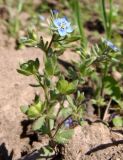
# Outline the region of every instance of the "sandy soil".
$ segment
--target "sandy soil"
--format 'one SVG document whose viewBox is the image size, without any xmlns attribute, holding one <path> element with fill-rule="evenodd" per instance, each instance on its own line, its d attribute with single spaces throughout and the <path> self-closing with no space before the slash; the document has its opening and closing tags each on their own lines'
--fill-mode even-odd
<svg viewBox="0 0 123 160">
<path fill-rule="evenodd" d="M 16 51 L 13 49 L 1 49 L 0 52 L 0 68 L 1 72 L 0 73 L 0 144 L 5 143 L 6 148 L 9 150 L 9 154 L 13 149 L 14 153 L 14 158 L 16 159 L 20 157 L 21 156 L 21 152 L 23 151 L 25 147 L 28 147 L 29 138 L 21 139 L 20 140 L 20 136 L 22 132 L 22 128 L 21 123 L 24 119 L 24 115 L 20 112 L 20 105 L 27 104 L 31 102 L 34 97 L 34 95 L 36 92 L 36 90 L 28 85 L 29 83 L 33 83 L 34 82 L 32 77 L 25 77 L 17 73 L 16 68 L 18 68 L 18 65 L 20 61 L 24 61 L 30 59 L 28 58 L 34 59 L 38 56 L 42 62 L 42 54 L 39 49 L 35 49 L 29 48 L 31 49 L 25 49 L 20 51 Z"/>
</svg>

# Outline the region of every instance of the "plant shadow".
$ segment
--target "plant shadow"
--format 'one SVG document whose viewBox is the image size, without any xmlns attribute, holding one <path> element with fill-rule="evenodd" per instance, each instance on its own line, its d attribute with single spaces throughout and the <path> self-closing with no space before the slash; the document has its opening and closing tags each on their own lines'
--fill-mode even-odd
<svg viewBox="0 0 123 160">
<path fill-rule="evenodd" d="M 21 123 L 22 128 L 22 132 L 20 136 L 20 138 L 29 138 L 29 145 L 32 145 L 34 141 L 38 142 L 38 137 L 37 133 L 31 131 L 31 129 L 29 132 L 29 128 L 28 130 L 29 126 L 33 123 L 32 122 L 31 120 L 23 120 Z"/>
<path fill-rule="evenodd" d="M 110 147 L 117 146 L 120 144 L 123 144 L 123 140 L 117 140 L 119 141 L 114 141 L 111 143 L 102 144 L 90 150 L 85 154 L 88 155 L 89 155 L 95 152 L 106 149 Z"/>
<path fill-rule="evenodd" d="M 9 154 L 7 149 L 5 143 L 2 143 L 0 146 L 0 160 L 12 160 L 13 158 L 13 152 L 14 154 L 13 149 L 10 154 Z"/>
</svg>

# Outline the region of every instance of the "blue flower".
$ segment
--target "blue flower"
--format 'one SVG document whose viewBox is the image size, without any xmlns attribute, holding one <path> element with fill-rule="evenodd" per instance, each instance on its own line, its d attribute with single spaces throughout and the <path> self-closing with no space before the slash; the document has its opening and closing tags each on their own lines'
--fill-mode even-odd
<svg viewBox="0 0 123 160">
<path fill-rule="evenodd" d="M 58 14 L 59 12 L 59 11 L 55 9 L 53 10 L 52 11 L 53 14 Z"/>
<path fill-rule="evenodd" d="M 117 52 L 121 50 L 115 46 L 111 41 L 104 39 L 104 43 L 110 48 L 114 51 Z"/>
<path fill-rule="evenodd" d="M 54 19 L 54 21 L 53 22 L 58 31 L 58 32 L 60 36 L 64 36 L 68 34 L 69 33 L 73 32 L 73 28 L 72 28 L 70 23 L 67 19 L 66 17 L 62 17 L 64 18 L 60 18 Z"/>
<path fill-rule="evenodd" d="M 72 118 L 68 118 L 64 123 L 65 127 L 68 128 L 73 124 L 73 122 Z"/>
</svg>

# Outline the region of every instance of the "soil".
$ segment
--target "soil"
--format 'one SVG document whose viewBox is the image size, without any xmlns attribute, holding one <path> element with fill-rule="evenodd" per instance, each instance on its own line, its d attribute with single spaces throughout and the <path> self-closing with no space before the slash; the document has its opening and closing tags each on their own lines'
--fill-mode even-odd
<svg viewBox="0 0 123 160">
<path fill-rule="evenodd" d="M 111 130 L 105 125 L 99 122 L 96 123 L 91 124 L 93 125 L 86 124 L 82 127 L 79 126 L 75 128 L 75 133 L 69 144 L 66 145 L 65 150 L 65 160 L 116 160 L 119 158 L 120 160 L 123 159 L 123 137 L 122 132 L 121 130 L 117 131 L 115 130 Z"/>
<path fill-rule="evenodd" d="M 19 63 L 31 59 L 39 58 L 41 63 L 40 66 L 40 70 L 43 71 L 43 55 L 42 51 L 36 48 L 26 48 L 22 50 L 15 50 L 15 41 L 13 38 L 9 38 L 5 33 L 6 32 L 5 27 L 1 25 L 0 28 L 0 160 L 18 160 L 16 159 L 25 160 L 36 160 L 39 156 L 39 151 L 40 147 L 47 143 L 47 137 L 40 137 L 40 140 L 35 133 L 30 132 L 30 123 L 22 113 L 21 114 L 20 107 L 22 105 L 27 105 L 31 103 L 36 93 L 39 93 L 43 99 L 42 91 L 36 88 L 32 88 L 29 84 L 34 84 L 35 80 L 31 77 L 25 77 L 19 74 L 16 70 L 19 66 Z M 123 128 L 110 128 L 101 122 L 95 122 L 91 124 L 86 123 L 82 126 L 75 127 L 75 133 L 72 139 L 65 146 L 63 151 L 63 155 L 62 159 L 69 160 L 123 160 Z M 67 50 L 63 56 L 60 58 L 67 61 L 75 60 L 79 60 L 77 56 L 68 50 Z M 89 22 L 86 25 L 92 24 L 97 25 L 95 22 Z M 57 158 L 59 160 L 62 158 Z"/>
</svg>

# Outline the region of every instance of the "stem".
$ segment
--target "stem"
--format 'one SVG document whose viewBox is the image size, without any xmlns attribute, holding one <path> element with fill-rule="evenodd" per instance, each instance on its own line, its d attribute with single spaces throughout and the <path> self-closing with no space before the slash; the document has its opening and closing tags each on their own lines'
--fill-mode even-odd
<svg viewBox="0 0 123 160">
<path fill-rule="evenodd" d="M 108 111 L 110 107 L 112 100 L 111 98 L 107 106 L 103 117 L 103 120 L 104 122 L 108 113 Z"/>
<path fill-rule="evenodd" d="M 46 101 L 46 104 L 50 104 L 49 103 L 49 99 L 47 89 L 45 86 L 44 87 L 40 80 L 39 73 L 34 75 L 36 79 L 39 83 L 40 85 L 44 90 L 45 97 Z M 51 139 L 52 139 L 52 133 L 50 131 L 50 121 L 47 119 L 48 128 L 49 132 L 48 134 Z M 45 106 L 47 107 L 49 105 Z M 47 110 L 48 112 L 48 107 Z"/>
<path fill-rule="evenodd" d="M 38 82 L 41 87 L 44 88 L 42 83 L 41 82 L 40 78 L 39 75 L 40 77 L 39 73 L 36 73 L 34 76 L 35 78 Z"/>
<path fill-rule="evenodd" d="M 53 134 L 53 139 L 63 124 L 67 119 L 71 117 L 71 115 L 70 115 L 64 119 L 58 126 L 54 135 Z"/>
<path fill-rule="evenodd" d="M 48 55 L 49 51 L 54 40 L 55 34 L 53 34 L 50 42 L 46 52 L 46 55 Z"/>
<path fill-rule="evenodd" d="M 38 72 L 37 74 L 34 75 L 36 79 L 42 88 L 43 88 L 45 96 L 46 101 L 48 104 L 49 100 L 48 93 L 46 85 L 44 85 L 42 84 L 39 76 L 40 76 Z"/>
<path fill-rule="evenodd" d="M 99 105 L 98 108 L 98 117 L 101 118 L 101 110 Z"/>
<path fill-rule="evenodd" d="M 102 79 L 100 92 L 100 96 L 103 97 L 104 97 L 104 88 L 105 86 L 104 79 L 106 76 L 108 72 L 108 65 L 106 61 L 105 65 L 104 72 Z M 99 105 L 98 107 L 98 115 L 100 119 L 101 117 L 101 109 Z"/>
<path fill-rule="evenodd" d="M 113 10 L 112 5 L 113 1 L 111 0 L 109 0 L 110 7 L 109 10 L 109 15 L 106 11 L 106 3 L 105 5 L 106 1 L 105 0 L 101 0 L 101 8 L 103 20 L 103 22 L 106 34 L 106 36 L 109 40 L 111 38 L 112 24 L 112 14 Z"/>
<path fill-rule="evenodd" d="M 45 85 L 43 89 L 44 89 L 45 98 L 47 103 L 49 102 L 49 100 L 47 88 Z"/>
<path fill-rule="evenodd" d="M 55 124 L 57 119 L 57 118 L 61 110 L 61 106 L 63 106 L 64 100 L 64 96 L 62 101 L 60 101 L 60 106 L 56 115 L 56 117 Z"/>
<path fill-rule="evenodd" d="M 105 63 L 104 74 L 102 78 L 102 83 L 100 96 L 104 97 L 104 79 L 106 76 L 108 72 L 108 66 L 107 62 Z"/>
<path fill-rule="evenodd" d="M 108 37 L 108 29 L 107 24 L 108 22 L 106 10 L 105 0 L 101 0 L 101 9 L 102 13 L 103 23 L 105 28 L 107 39 Z"/>
<path fill-rule="evenodd" d="M 53 137 L 50 129 L 50 119 L 48 119 L 48 124 L 47 122 L 48 126 L 48 129 L 49 133 L 48 134 L 51 139 L 51 141 Z"/>
<path fill-rule="evenodd" d="M 108 38 L 110 39 L 111 38 L 112 24 L 112 14 L 113 10 L 112 5 L 112 0 L 110 0 L 110 12 L 108 18 L 109 16 L 108 22 L 109 20 L 108 33 Z"/>
</svg>

